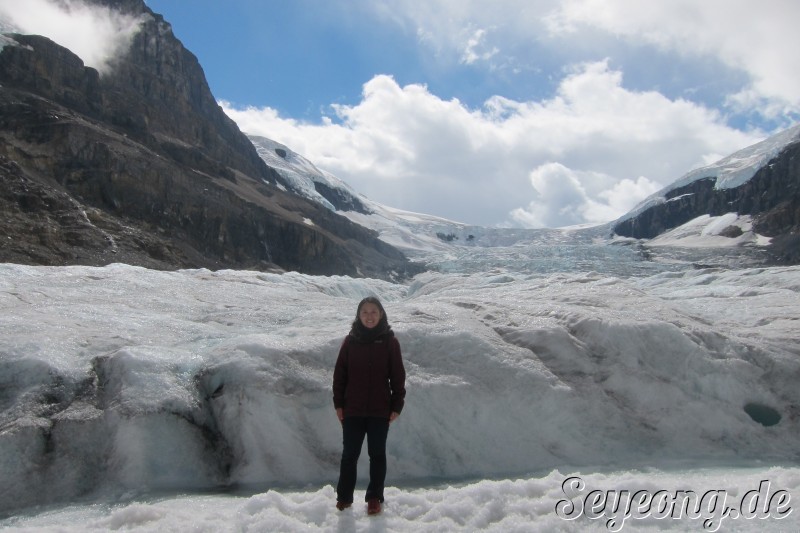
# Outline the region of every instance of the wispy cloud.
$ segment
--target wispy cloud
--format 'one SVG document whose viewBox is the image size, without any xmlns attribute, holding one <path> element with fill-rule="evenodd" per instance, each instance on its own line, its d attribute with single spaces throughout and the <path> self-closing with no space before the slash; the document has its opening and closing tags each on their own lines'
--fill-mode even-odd
<svg viewBox="0 0 800 533">
<path fill-rule="evenodd" d="M 487 30 L 483 29 L 477 29 L 471 33 L 471 35 L 467 40 L 461 59 L 461 62 L 465 64 L 472 64 L 481 61 L 488 61 L 500 51 L 497 47 L 490 47 L 486 45 L 486 38 Z"/>
<path fill-rule="evenodd" d="M 556 56 L 571 62 L 597 59 L 596 52 L 607 55 L 620 50 L 619 40 L 624 40 L 624 57 L 614 57 L 615 62 L 627 61 L 626 72 L 651 62 L 654 48 L 665 54 L 677 54 L 687 62 L 714 60 L 738 73 L 744 73 L 749 80 L 746 86 L 733 88 L 730 94 L 719 94 L 719 103 L 732 113 L 758 113 L 770 119 L 790 114 L 796 121 L 800 107 L 800 34 L 795 27 L 800 17 L 800 3 L 792 0 L 764 0 L 755 4 L 752 0 L 655 0 L 643 2 L 638 0 L 496 0 L 489 5 L 479 0 L 431 0 L 423 3 L 412 0 L 372 0 L 369 4 L 376 14 L 391 10 L 393 23 L 415 28 L 422 46 L 429 47 L 440 61 L 452 61 L 494 69 L 502 65 L 520 66 L 524 69 L 535 69 L 542 58 Z M 779 122 L 785 128 L 791 119 Z"/>
<path fill-rule="evenodd" d="M 750 85 L 727 99 L 729 103 L 771 115 L 800 112 L 800 32 L 795 28 L 800 15 L 800 3 L 790 0 L 767 0 L 757 3 L 747 0 L 677 0 L 641 2 L 634 0 L 562 0 L 559 7 L 546 18 L 551 33 L 576 35 L 584 28 L 596 28 L 635 43 L 646 43 L 690 57 L 710 56 L 733 68 L 743 71 L 750 77 Z"/>
<path fill-rule="evenodd" d="M 391 76 L 376 76 L 364 85 L 361 102 L 351 106 L 333 106 L 333 114 L 318 125 L 284 118 L 270 108 L 238 108 L 223 102 L 223 107 L 245 132 L 266 136 L 291 147 L 373 199 L 396 207 L 442 215 L 459 221 L 488 225 L 559 226 L 611 220 L 621 215 L 659 187 L 664 186 L 692 168 L 706 164 L 760 139 L 760 133 L 747 134 L 725 125 L 720 113 L 688 101 L 668 98 L 654 91 L 634 91 L 624 87 L 622 73 L 602 61 L 575 65 L 563 75 L 554 97 L 538 101 L 521 102 L 495 96 L 479 109 L 471 109 L 456 100 L 442 100 L 422 85 L 399 86 Z"/>
<path fill-rule="evenodd" d="M 422 45 L 430 49 L 443 62 L 454 61 L 469 65 L 481 62 L 490 69 L 518 64 L 520 60 L 514 56 L 520 43 L 530 43 L 545 34 L 546 25 L 541 15 L 557 7 L 557 0 L 499 0 L 489 4 L 481 0 L 435 0 L 424 2 L 412 0 L 373 0 L 363 5 L 377 17 L 411 29 L 417 34 Z"/>
<path fill-rule="evenodd" d="M 69 49 L 81 58 L 86 65 L 95 68 L 102 73 L 108 70 L 117 55 L 127 50 L 131 39 L 140 30 L 141 18 L 124 15 L 107 7 L 89 4 L 75 0 L 0 0 L 0 16 L 22 33 L 43 35 Z"/>
</svg>

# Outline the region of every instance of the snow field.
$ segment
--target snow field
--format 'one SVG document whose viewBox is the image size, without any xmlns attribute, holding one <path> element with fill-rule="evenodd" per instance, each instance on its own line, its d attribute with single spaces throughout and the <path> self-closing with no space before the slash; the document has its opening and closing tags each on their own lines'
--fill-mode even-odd
<svg viewBox="0 0 800 533">
<path fill-rule="evenodd" d="M 770 493 L 786 490 L 795 495 L 800 489 L 800 471 L 797 467 L 749 468 L 712 468 L 687 470 L 683 468 L 562 473 L 556 470 L 542 476 L 524 479 L 488 480 L 429 488 L 387 487 L 384 512 L 376 517 L 367 517 L 364 502 L 356 502 L 351 509 L 339 513 L 334 507 L 335 492 L 332 485 L 303 491 L 272 490 L 252 495 L 218 495 L 189 494 L 164 497 L 151 496 L 128 502 L 68 506 L 0 522 L 5 532 L 142 531 L 186 532 L 295 531 L 480 531 L 501 532 L 648 531 L 673 529 L 683 531 L 792 531 L 800 525 L 796 511 L 772 516 L 750 518 L 723 516 L 722 507 L 737 510 L 756 501 L 746 497 L 758 488 L 764 478 L 771 480 Z M 649 509 L 649 516 L 637 515 L 635 506 L 622 504 L 615 510 L 610 506 L 595 514 L 585 502 L 591 491 L 602 491 L 605 497 L 640 491 L 668 495 L 670 515 L 659 517 L 656 509 Z M 564 482 L 578 476 L 585 485 L 580 493 L 565 492 Z M 556 505 L 572 505 L 573 518 L 568 520 L 556 512 Z M 703 507 L 697 503 L 712 491 L 719 505 Z"/>
</svg>

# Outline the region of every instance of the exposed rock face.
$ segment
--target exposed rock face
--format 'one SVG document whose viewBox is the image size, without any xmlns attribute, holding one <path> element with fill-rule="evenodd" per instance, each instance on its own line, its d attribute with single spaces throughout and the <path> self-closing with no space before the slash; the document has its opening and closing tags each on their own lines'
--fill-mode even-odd
<svg viewBox="0 0 800 533">
<path fill-rule="evenodd" d="M 85 66 L 76 55 L 42 36 L 12 35 L 18 46 L 6 45 L 0 52 L 0 177 L 2 181 L 0 229 L 0 261 L 53 265 L 122 262 L 154 268 L 245 268 L 294 270 L 315 274 L 341 274 L 385 278 L 410 274 L 419 270 L 398 251 L 378 240 L 378 235 L 306 199 L 278 190 L 282 177 L 261 160 L 251 142 L 224 113 L 211 94 L 197 59 L 173 36 L 169 24 L 149 10 L 141 0 L 95 0 L 129 14 L 142 15 L 144 20 L 128 51 L 103 75 Z"/>
<path fill-rule="evenodd" d="M 727 189 L 715 189 L 716 177 L 711 177 L 695 181 L 686 186 L 674 189 L 666 194 L 667 201 L 652 207 L 633 217 L 615 225 L 614 232 L 623 236 L 648 239 L 681 225 L 703 214 L 718 216 L 730 212 L 752 215 L 754 220 L 754 232 L 774 238 L 771 253 L 777 262 L 800 263 L 800 168 L 800 142 L 788 146 L 749 180 L 739 187 Z"/>
</svg>

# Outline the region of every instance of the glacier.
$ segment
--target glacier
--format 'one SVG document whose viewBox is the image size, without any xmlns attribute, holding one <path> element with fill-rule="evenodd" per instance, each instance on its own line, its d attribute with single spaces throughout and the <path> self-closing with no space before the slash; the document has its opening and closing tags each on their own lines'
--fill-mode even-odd
<svg viewBox="0 0 800 533">
<path fill-rule="evenodd" d="M 794 495 L 800 486 L 798 461 L 800 352 L 796 325 L 800 310 L 800 267 L 705 268 L 683 263 L 623 275 L 618 268 L 587 270 L 574 258 L 560 258 L 575 267 L 546 270 L 481 267 L 423 273 L 404 285 L 379 280 L 238 271 L 155 271 L 118 264 L 100 268 L 0 265 L 0 474 L 0 528 L 11 531 L 160 530 L 218 531 L 342 529 L 548 531 L 590 527 L 608 531 L 607 520 L 565 520 L 554 512 L 565 478 L 580 474 L 588 485 L 609 489 L 724 489 L 740 497 L 765 479 Z M 341 436 L 331 401 L 332 365 L 359 300 L 368 294 L 380 297 L 401 343 L 409 377 L 407 407 L 390 432 L 386 513 L 369 523 L 354 512 L 337 513 L 333 506 Z M 796 511 L 781 519 L 724 521 L 724 530 L 796 529 L 800 524 Z M 628 519 L 624 527 L 714 528 L 681 520 L 661 521 Z M 535 248 L 509 247 L 505 253 L 534 254 Z"/>
</svg>

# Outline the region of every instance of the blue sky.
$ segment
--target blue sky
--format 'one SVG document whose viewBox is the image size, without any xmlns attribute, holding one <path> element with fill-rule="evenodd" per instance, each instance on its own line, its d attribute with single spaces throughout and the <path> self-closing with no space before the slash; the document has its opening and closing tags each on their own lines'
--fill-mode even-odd
<svg viewBox="0 0 800 533">
<path fill-rule="evenodd" d="M 552 227 L 614 220 L 647 196 L 692 169 L 710 163 L 795 123 L 800 115 L 800 35 L 795 26 L 800 17 L 800 2 L 789 0 L 648 0 L 326 0 L 259 1 L 255 0 L 145 0 L 149 7 L 171 23 L 175 34 L 199 59 L 215 97 L 243 131 L 279 141 L 371 198 L 391 206 L 475 224 L 532 227 Z M 87 64 L 100 68 L 108 58 L 94 55 L 117 47 L 76 41 L 77 35 L 103 36 L 103 31 L 65 31 L 94 24 L 102 29 L 121 24 L 115 16 L 88 7 L 89 17 L 74 0 L 68 13 L 50 0 L 0 0 L 0 10 L 29 32 L 46 34 L 77 52 Z"/>
<path fill-rule="evenodd" d="M 463 58 L 463 48 L 447 48 L 436 43 L 426 46 L 416 27 L 402 21 L 381 19 L 379 11 L 369 9 L 369 0 L 328 1 L 316 0 L 271 1 L 235 0 L 226 3 L 218 0 L 146 0 L 147 6 L 166 17 L 183 44 L 200 58 L 215 97 L 235 105 L 270 106 L 286 117 L 315 121 L 328 114 L 330 104 L 358 104 L 364 83 L 377 74 L 390 74 L 399 84 L 424 83 L 430 92 L 443 99 L 456 98 L 470 108 L 480 107 L 490 96 L 499 95 L 521 101 L 545 98 L 555 93 L 563 66 L 579 61 L 598 61 L 609 57 L 612 68 L 626 66 L 626 86 L 644 90 L 655 87 L 672 98 L 691 93 L 694 100 L 717 104 L 721 92 L 731 91 L 746 84 L 746 76 L 729 70 L 713 58 L 686 60 L 675 53 L 658 53 L 640 46 L 630 46 L 619 39 L 596 36 L 584 45 L 577 40 L 564 47 L 538 43 L 534 40 L 510 43 L 504 58 L 495 53 L 496 62 L 476 60 L 470 63 Z M 504 2 L 483 2 L 487 9 L 496 9 Z M 744 127 L 743 117 L 730 117 Z M 486 36 L 483 47 L 492 48 Z"/>
<path fill-rule="evenodd" d="M 240 105 L 275 107 L 283 116 L 318 121 L 331 103 L 354 104 L 359 100 L 363 83 L 379 73 L 394 73 L 400 82 L 415 82 L 426 78 L 414 46 L 414 40 L 399 28 L 389 25 L 374 25 L 363 19 L 352 20 L 333 3 L 306 0 L 272 1 L 243 0 L 230 2 L 215 0 L 148 0 L 147 5 L 171 22 L 175 34 L 201 61 L 215 97 Z"/>
</svg>

